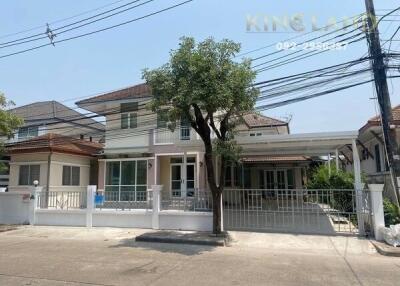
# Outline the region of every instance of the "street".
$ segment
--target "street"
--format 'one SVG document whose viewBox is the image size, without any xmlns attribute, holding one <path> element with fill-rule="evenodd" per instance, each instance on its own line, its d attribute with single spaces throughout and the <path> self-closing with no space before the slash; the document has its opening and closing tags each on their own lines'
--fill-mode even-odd
<svg viewBox="0 0 400 286">
<path fill-rule="evenodd" d="M 339 237 L 233 232 L 234 241 L 230 247 L 217 247 L 170 244 L 140 243 L 134 241 L 135 236 L 148 231 L 136 229 L 37 227 L 25 226 L 16 230 L 0 233 L 0 285 L 183 285 L 398 285 L 400 278 L 400 258 L 385 257 L 378 254 L 368 241 L 352 237 Z"/>
</svg>

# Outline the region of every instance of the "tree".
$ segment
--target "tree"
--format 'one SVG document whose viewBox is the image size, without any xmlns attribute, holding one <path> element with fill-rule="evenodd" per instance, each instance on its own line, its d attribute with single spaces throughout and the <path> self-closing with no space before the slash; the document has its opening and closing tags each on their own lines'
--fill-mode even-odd
<svg viewBox="0 0 400 286">
<path fill-rule="evenodd" d="M 144 70 L 143 77 L 152 90 L 153 98 L 150 107 L 155 113 L 166 111 L 170 129 L 174 130 L 179 120 L 185 120 L 198 134 L 204 143 L 206 171 L 208 185 L 211 191 L 213 202 L 213 232 L 218 235 L 221 231 L 221 198 L 224 185 L 225 175 L 224 171 L 226 162 L 236 159 L 240 150 L 234 139 L 234 127 L 241 122 L 242 115 L 253 110 L 259 91 L 252 87 L 256 74 L 251 68 L 250 60 L 236 62 L 232 59 L 240 52 L 240 44 L 227 40 L 217 42 L 210 38 L 197 44 L 193 38 L 183 37 L 177 50 L 170 51 L 170 59 L 168 63 L 154 70 Z M 218 183 L 215 174 L 216 168 L 215 164 L 217 156 L 220 162 L 218 174 L 220 174 Z M 212 139 L 212 133 L 216 135 Z"/>
<path fill-rule="evenodd" d="M 9 112 L 8 109 L 13 106 L 15 105 L 13 101 L 7 100 L 3 93 L 0 92 L 0 138 L 11 138 L 13 135 L 14 130 L 16 129 L 23 124 L 23 120 L 14 114 Z M 2 139 L 0 139 L 0 155 L 4 153 L 4 143 Z M 0 169 L 4 168 L 4 166 L 0 164 Z"/>
</svg>

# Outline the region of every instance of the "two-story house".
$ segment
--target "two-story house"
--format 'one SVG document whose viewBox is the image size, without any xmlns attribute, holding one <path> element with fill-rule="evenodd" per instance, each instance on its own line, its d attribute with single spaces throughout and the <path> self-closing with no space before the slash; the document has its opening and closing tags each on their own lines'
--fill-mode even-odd
<svg viewBox="0 0 400 286">
<path fill-rule="evenodd" d="M 385 184 L 385 195 L 394 199 L 393 194 L 392 184 L 387 162 L 387 156 L 383 136 L 381 121 L 380 116 L 374 116 L 367 121 L 359 130 L 359 135 L 357 140 L 361 162 L 361 168 L 368 183 L 375 184 Z M 400 137 L 400 104 L 392 109 L 393 120 L 391 123 L 391 132 L 395 132 L 399 143 Z M 346 170 L 351 170 L 353 166 L 351 158 L 352 156 L 350 148 L 343 147 L 341 151 L 343 165 Z"/>
<path fill-rule="evenodd" d="M 99 159 L 99 170 L 98 187 L 105 190 L 106 198 L 114 200 L 133 200 L 142 201 L 146 200 L 146 191 L 154 184 L 163 185 L 162 198 L 179 198 L 192 196 L 196 191 L 205 190 L 207 185 L 203 143 L 194 130 L 183 120 L 172 133 L 168 127 L 163 114 L 154 114 L 145 107 L 152 98 L 151 89 L 145 84 L 137 85 L 83 100 L 76 103 L 79 107 L 104 116 L 106 120 L 105 147 Z M 226 170 L 226 177 L 225 186 L 233 188 L 276 189 L 288 189 L 299 188 L 303 186 L 305 173 L 303 169 L 309 165 L 310 159 L 302 156 L 256 155 L 244 151 L 240 164 L 230 164 Z M 241 138 L 249 139 L 278 134 L 289 134 L 289 126 L 286 122 L 258 114 L 246 114 L 243 119 L 243 123 L 237 129 L 236 139 L 240 145 Z"/>
<path fill-rule="evenodd" d="M 36 179 L 41 186 L 48 190 L 52 189 L 64 189 L 70 187 L 77 187 L 83 189 L 97 177 L 97 159 L 94 155 L 102 150 L 103 146 L 100 142 L 104 139 L 104 125 L 88 116 L 81 113 L 56 101 L 46 101 L 33 103 L 15 108 L 9 111 L 24 119 L 24 125 L 15 131 L 14 137 L 6 140 L 6 157 L 3 158 L 7 168 L 3 175 L 2 186 L 7 186 L 9 191 L 24 191 L 30 188 Z"/>
</svg>

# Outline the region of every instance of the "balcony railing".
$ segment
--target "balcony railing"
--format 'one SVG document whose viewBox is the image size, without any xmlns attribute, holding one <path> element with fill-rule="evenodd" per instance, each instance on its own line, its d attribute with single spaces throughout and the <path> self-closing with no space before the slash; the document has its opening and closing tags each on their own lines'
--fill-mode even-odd
<svg viewBox="0 0 400 286">
<path fill-rule="evenodd" d="M 195 140 L 199 140 L 199 137 L 197 133 L 192 128 L 184 126 L 183 126 L 176 128 L 173 132 L 167 128 L 157 129 L 154 130 L 154 145 L 171 144 L 175 144 L 179 143 L 192 142 Z"/>
</svg>

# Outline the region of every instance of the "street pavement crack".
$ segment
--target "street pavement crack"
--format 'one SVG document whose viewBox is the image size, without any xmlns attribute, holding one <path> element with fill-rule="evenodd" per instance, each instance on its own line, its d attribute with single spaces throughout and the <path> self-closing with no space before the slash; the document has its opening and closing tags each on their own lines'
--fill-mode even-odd
<svg viewBox="0 0 400 286">
<path fill-rule="evenodd" d="M 0 276 L 16 278 L 33 279 L 47 281 L 61 282 L 68 283 L 74 283 L 87 285 L 100 286 L 117 286 L 113 284 L 101 284 L 88 282 L 69 280 L 62 280 L 45 278 L 32 276 L 14 275 L 7 274 L 3 273 L 0 273 Z"/>
<path fill-rule="evenodd" d="M 359 285 L 363 286 L 364 285 L 358 276 L 349 262 L 346 257 L 347 253 L 348 243 L 348 238 L 346 239 L 346 243 L 344 255 L 341 255 L 337 248 L 332 240 L 333 239 L 329 237 L 329 239 L 334 248 L 336 252 L 344 261 L 359 284 Z"/>
</svg>

